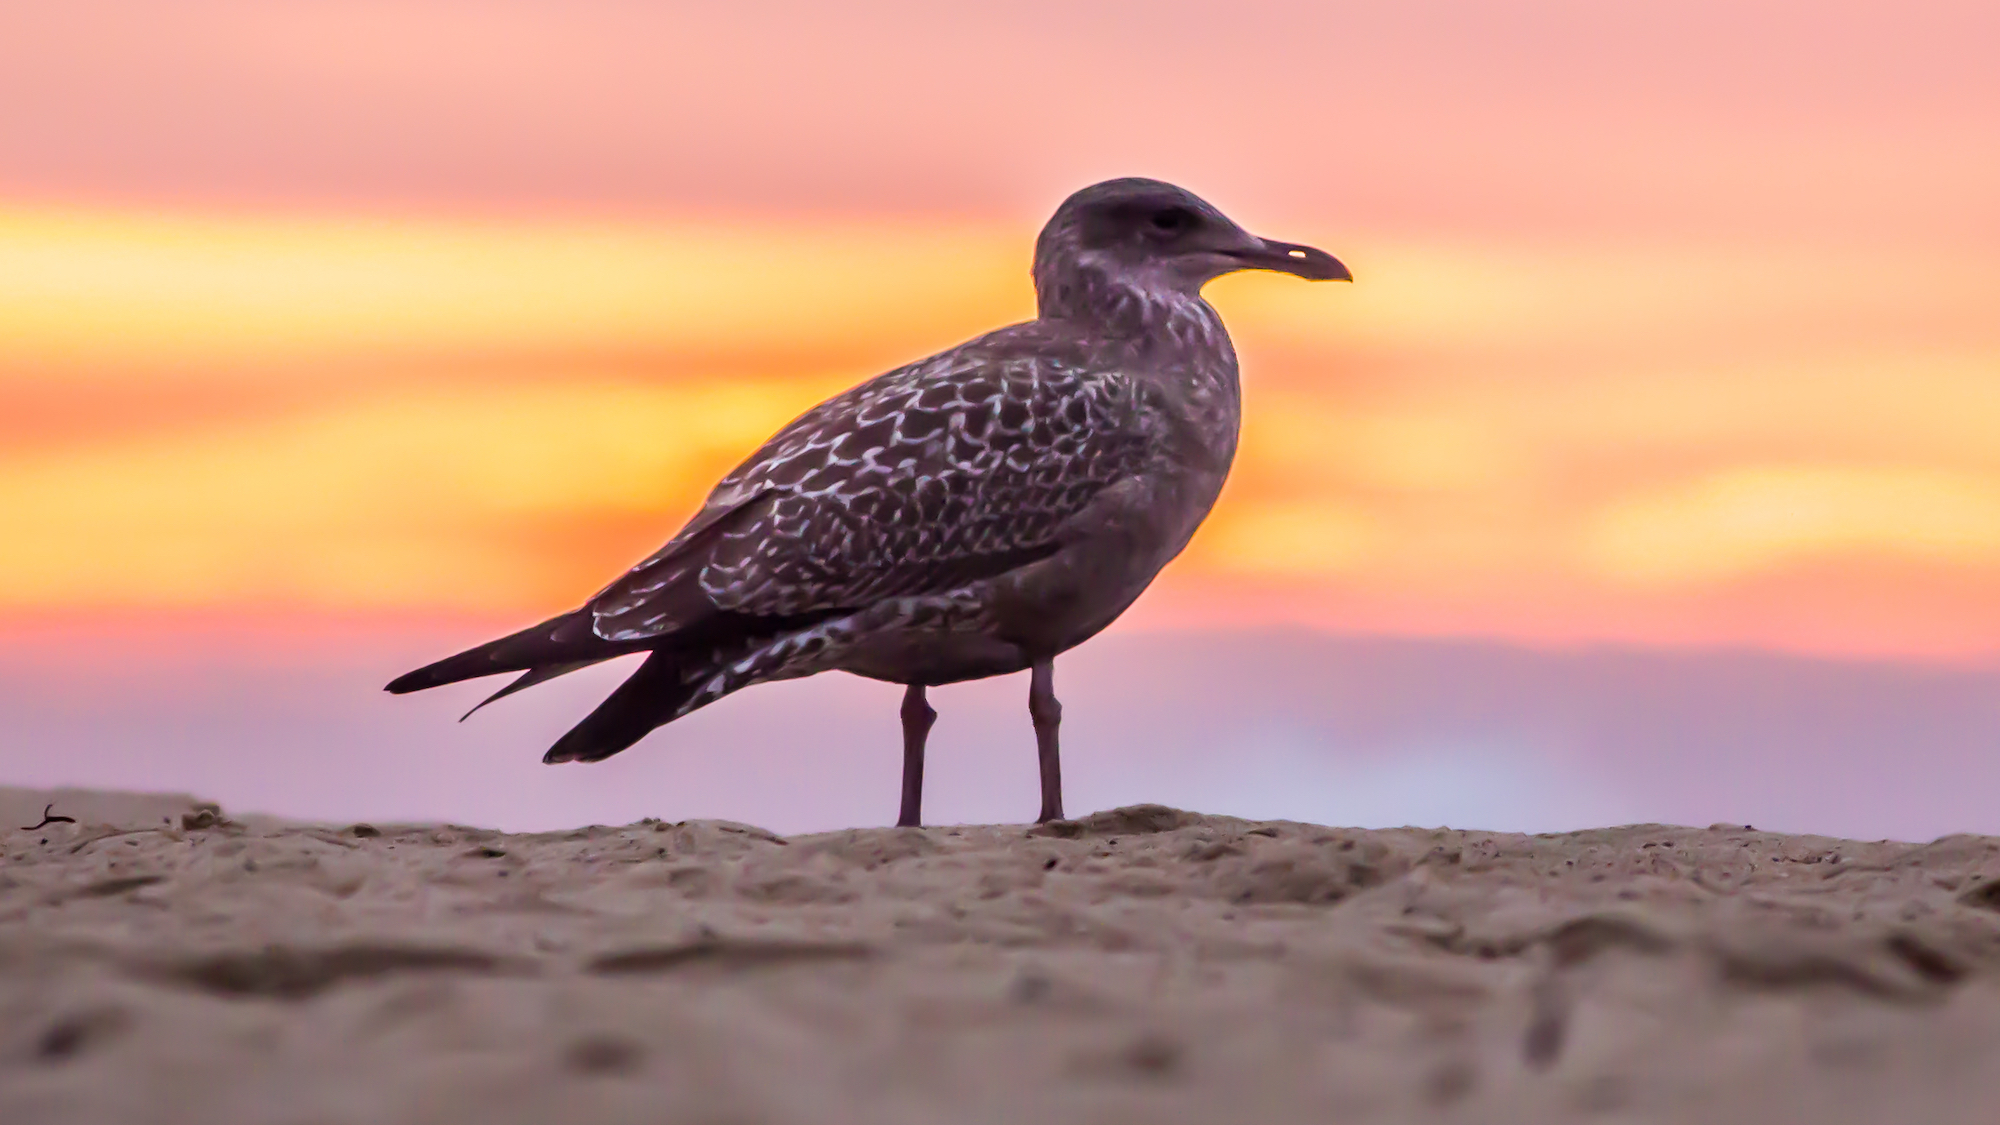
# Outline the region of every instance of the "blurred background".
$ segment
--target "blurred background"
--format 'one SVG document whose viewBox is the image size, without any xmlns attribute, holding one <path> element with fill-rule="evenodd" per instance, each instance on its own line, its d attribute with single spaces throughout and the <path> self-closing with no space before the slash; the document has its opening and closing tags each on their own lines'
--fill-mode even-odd
<svg viewBox="0 0 2000 1125">
<path fill-rule="evenodd" d="M 580 674 L 453 723 L 491 684 L 392 699 L 378 690 L 394 673 L 572 606 L 671 535 L 716 477 L 799 410 L 857 380 L 1033 312 L 1027 257 L 1040 222 L 1075 187 L 1135 173 L 1181 182 L 1259 233 L 1328 248 L 1355 270 L 1353 288 L 1240 275 L 1210 287 L 1243 355 L 1247 417 L 1237 470 L 1210 524 L 1123 622 L 1058 665 L 1072 811 L 1139 801 L 1326 822 L 1550 830 L 1647 819 L 1920 839 L 2000 822 L 2000 316 L 2000 8 L 1985 0 L 1588 2 L 864 3 L 460 0 L 77 2 L 0 8 L 0 784 L 190 789 L 233 807 L 333 819 L 447 818 L 518 828 L 714 815 L 791 831 L 894 819 L 897 689 L 841 676 L 749 689 L 599 766 L 542 767 L 539 753 L 627 668 Z M 1025 820 L 1035 808 L 1024 677 L 939 690 L 926 813 L 933 820 Z"/>
</svg>

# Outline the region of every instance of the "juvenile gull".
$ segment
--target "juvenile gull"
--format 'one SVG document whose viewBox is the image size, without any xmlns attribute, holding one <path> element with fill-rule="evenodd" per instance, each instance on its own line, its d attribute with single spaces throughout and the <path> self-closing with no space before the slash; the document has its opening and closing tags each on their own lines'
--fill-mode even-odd
<svg viewBox="0 0 2000 1125">
<path fill-rule="evenodd" d="M 1321 250 L 1253 237 L 1193 193 L 1159 181 L 1131 178 L 1096 184 L 1068 197 L 1038 236 L 1033 269 L 1039 315 L 860 384 L 796 418 L 715 487 L 702 508 L 670 542 L 574 611 L 399 677 L 386 690 L 399 694 L 507 671 L 525 673 L 479 705 L 623 653 L 650 653 L 636 671 L 546 753 L 545 762 L 604 760 L 661 726 L 748 685 L 839 670 L 907 686 L 901 711 L 905 755 L 899 825 L 919 824 L 925 739 L 936 717 L 926 687 L 1031 669 L 1029 709 L 1039 751 L 1042 822 L 1063 817 L 1052 660 L 1111 624 L 1184 547 L 1217 498 L 1237 448 L 1240 412 L 1237 356 L 1216 311 L 1199 296 L 1205 283 L 1236 270 L 1267 268 L 1314 280 L 1352 280 L 1345 266 Z"/>
</svg>

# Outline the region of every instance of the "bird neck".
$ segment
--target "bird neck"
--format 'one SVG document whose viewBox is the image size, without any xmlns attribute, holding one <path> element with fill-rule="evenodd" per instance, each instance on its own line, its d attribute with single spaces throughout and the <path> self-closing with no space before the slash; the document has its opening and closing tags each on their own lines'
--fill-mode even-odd
<svg viewBox="0 0 2000 1125">
<path fill-rule="evenodd" d="M 1165 276 L 1155 277 L 1116 273 L 1088 262 L 1038 263 L 1035 275 L 1039 320 L 1067 323 L 1103 339 L 1129 341 L 1148 350 L 1163 347 L 1182 352 L 1226 356 L 1233 370 L 1233 348 L 1215 310 L 1197 292 Z"/>
<path fill-rule="evenodd" d="M 1196 292 L 1167 283 L 1145 284 L 1146 280 L 1074 264 L 1065 270 L 1036 270 L 1039 319 L 1060 324 L 1139 360 L 1132 372 L 1154 383 L 1200 449 L 1201 458 L 1213 460 L 1225 474 L 1236 449 L 1240 416 L 1238 365 L 1233 345 L 1216 311 Z"/>
</svg>

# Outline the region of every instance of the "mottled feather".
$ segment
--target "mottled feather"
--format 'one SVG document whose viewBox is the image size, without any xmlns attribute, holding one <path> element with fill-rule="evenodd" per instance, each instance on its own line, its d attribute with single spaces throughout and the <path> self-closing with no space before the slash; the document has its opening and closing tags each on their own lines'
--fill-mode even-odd
<svg viewBox="0 0 2000 1125">
<path fill-rule="evenodd" d="M 1060 542 L 1064 525 L 1107 486 L 1144 468 L 1155 433 L 1139 403 L 1142 388 L 1114 366 L 1095 365 L 1082 347 L 1052 347 L 1045 330 L 1031 352 L 1019 326 L 881 376 L 823 403 L 788 425 L 719 484 L 703 512 L 720 531 L 707 551 L 690 550 L 685 533 L 590 601 L 596 632 L 608 641 L 639 641 L 685 628 L 701 604 L 688 605 L 690 578 L 713 607 L 755 617 L 790 617 L 861 608 L 889 598 L 941 594 L 1040 558 Z"/>
</svg>

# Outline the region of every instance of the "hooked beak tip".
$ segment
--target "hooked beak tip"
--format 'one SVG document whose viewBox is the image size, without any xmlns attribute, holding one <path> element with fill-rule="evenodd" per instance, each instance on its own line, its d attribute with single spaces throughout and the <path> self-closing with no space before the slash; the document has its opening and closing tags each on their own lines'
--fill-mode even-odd
<svg viewBox="0 0 2000 1125">
<path fill-rule="evenodd" d="M 1288 273 L 1309 280 L 1338 281 L 1353 282 L 1353 276 L 1347 266 L 1332 255 L 1312 247 L 1262 239 L 1262 249 L 1243 256 L 1246 267 L 1266 269 Z"/>
</svg>

